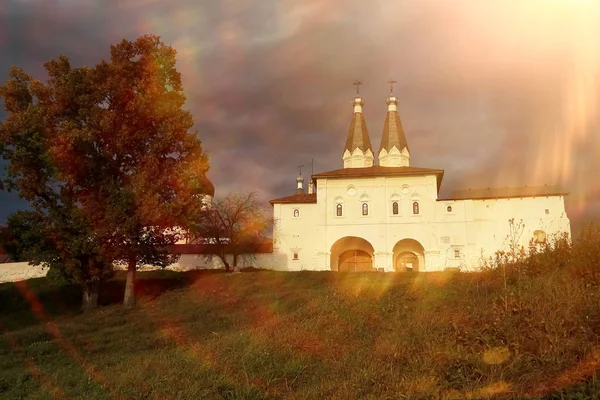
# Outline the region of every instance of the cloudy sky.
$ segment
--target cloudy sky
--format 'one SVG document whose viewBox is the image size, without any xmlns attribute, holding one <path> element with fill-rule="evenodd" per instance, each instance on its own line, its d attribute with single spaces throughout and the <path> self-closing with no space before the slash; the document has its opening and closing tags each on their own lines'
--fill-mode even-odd
<svg viewBox="0 0 600 400">
<path fill-rule="evenodd" d="M 109 55 L 109 46 L 125 38 L 132 40 L 143 34 L 154 33 L 176 49 L 188 104 L 212 164 L 208 175 L 220 196 L 231 191 L 259 190 L 264 200 L 293 193 L 298 164 L 310 165 L 313 158 L 315 173 L 342 167 L 341 155 L 352 111 L 353 80 L 361 79 L 367 124 L 376 152 L 381 138 L 389 77 L 398 81 L 395 92 L 399 99 L 399 111 L 411 150 L 411 165 L 444 169 L 443 195 L 456 188 L 549 184 L 561 184 L 569 188 L 568 211 L 575 227 L 600 215 L 600 2 L 593 0 L 404 0 L 218 0 L 1 0 L 0 5 L 0 81 L 4 81 L 11 65 L 18 65 L 39 79 L 44 79 L 43 62 L 65 53 L 74 65 L 93 65 Z M 0 193 L 0 222 L 23 204 L 14 194 Z"/>
</svg>

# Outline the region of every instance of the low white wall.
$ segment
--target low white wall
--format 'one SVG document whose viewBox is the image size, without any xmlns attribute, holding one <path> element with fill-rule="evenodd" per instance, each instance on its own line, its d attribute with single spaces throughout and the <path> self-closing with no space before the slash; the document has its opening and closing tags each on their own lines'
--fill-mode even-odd
<svg viewBox="0 0 600 400">
<path fill-rule="evenodd" d="M 18 263 L 8 263 L 0 264 L 0 283 L 20 281 L 33 278 L 44 277 L 49 270 L 40 266 L 32 266 L 25 262 Z M 253 267 L 276 270 L 288 270 L 285 257 L 277 253 L 256 253 L 258 254 L 245 255 L 238 257 L 238 268 Z M 203 255 L 193 254 L 185 254 L 180 257 L 178 261 L 168 266 L 167 269 L 177 271 L 186 271 L 200 269 L 220 269 L 225 267 L 219 258 L 215 256 L 208 257 Z M 144 265 L 140 270 L 154 270 L 161 268 L 150 265 Z M 233 262 L 233 258 L 230 254 L 227 259 L 230 264 Z M 127 269 L 123 265 L 115 266 L 115 269 Z"/>
<path fill-rule="evenodd" d="M 43 268 L 40 266 L 32 266 L 25 262 L 20 262 L 16 263 L 4 263 L 0 264 L 0 283 L 5 282 L 13 282 L 20 281 L 33 278 L 43 277 L 47 274 L 48 270 L 47 268 Z"/>
<path fill-rule="evenodd" d="M 288 270 L 285 263 L 287 262 L 285 255 L 274 253 L 257 253 L 255 254 L 246 254 L 238 257 L 238 268 L 251 267 L 276 270 Z M 167 269 L 177 271 L 186 271 L 198 269 L 221 269 L 225 266 L 217 256 L 207 256 L 199 254 L 185 254 L 180 256 L 178 261 L 168 266 Z M 143 270 L 153 270 L 159 268 L 151 265 L 146 265 L 141 268 Z M 227 260 L 231 266 L 233 262 L 233 256 L 228 255 Z"/>
</svg>

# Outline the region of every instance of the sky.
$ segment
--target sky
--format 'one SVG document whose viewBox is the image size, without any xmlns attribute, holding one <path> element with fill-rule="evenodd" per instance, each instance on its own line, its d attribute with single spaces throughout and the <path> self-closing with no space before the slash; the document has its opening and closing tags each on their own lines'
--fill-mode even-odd
<svg viewBox="0 0 600 400">
<path fill-rule="evenodd" d="M 315 173 L 343 167 L 342 153 L 352 113 L 353 80 L 360 79 L 366 121 L 375 152 L 379 150 L 389 89 L 386 80 L 396 79 L 395 94 L 399 100 L 399 112 L 411 151 L 411 166 L 445 169 L 441 195 L 448 195 L 452 189 L 551 184 L 559 184 L 568 189 L 567 210 L 574 230 L 600 217 L 600 1 L 592 0 L 369 0 L 218 0 L 1 0 L 0 5 L 0 82 L 7 80 L 10 67 L 15 64 L 38 79 L 46 79 L 42 63 L 64 53 L 74 66 L 93 65 L 109 57 L 110 44 L 152 32 L 177 50 L 177 66 L 182 75 L 188 108 L 212 164 L 208 174 L 219 195 L 256 189 L 266 204 L 269 199 L 294 194 L 298 165 L 305 164 L 304 175 L 309 176 L 312 159 Z M 0 192 L 0 225 L 9 213 L 26 205 L 13 193 Z"/>
</svg>

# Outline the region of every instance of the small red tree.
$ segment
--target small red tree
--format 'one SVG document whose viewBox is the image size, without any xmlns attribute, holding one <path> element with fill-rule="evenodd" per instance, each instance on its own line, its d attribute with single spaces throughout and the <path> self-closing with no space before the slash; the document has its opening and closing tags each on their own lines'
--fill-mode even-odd
<svg viewBox="0 0 600 400">
<path fill-rule="evenodd" d="M 192 242 L 208 244 L 208 257 L 216 256 L 221 260 L 227 271 L 237 268 L 239 256 L 244 253 L 252 250 L 256 245 L 261 243 L 265 240 L 265 236 L 270 230 L 273 224 L 272 220 L 266 216 L 258 201 L 256 192 L 231 194 L 224 198 L 213 200 L 211 208 L 201 213 L 197 223 L 190 226 Z M 232 266 L 227 259 L 227 254 L 232 254 Z"/>
</svg>

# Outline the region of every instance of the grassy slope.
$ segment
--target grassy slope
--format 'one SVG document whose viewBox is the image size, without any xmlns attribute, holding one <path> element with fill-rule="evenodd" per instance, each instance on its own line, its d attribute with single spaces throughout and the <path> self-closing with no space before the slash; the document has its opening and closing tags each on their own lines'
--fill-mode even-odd
<svg viewBox="0 0 600 400">
<path fill-rule="evenodd" d="M 597 288 L 559 272 L 505 289 L 503 281 L 483 274 L 443 273 L 398 274 L 385 273 L 253 272 L 230 274 L 215 272 L 160 272 L 140 273 L 142 298 L 136 310 L 124 311 L 117 303 L 124 287 L 121 275 L 107 285 L 102 294 L 105 306 L 85 316 L 69 305 L 80 300 L 77 287 L 49 285 L 45 278 L 14 284 L 0 284 L 0 398 L 48 398 L 49 394 L 70 398 L 303 398 L 479 398 L 488 396 L 509 397 L 549 394 L 556 398 L 587 398 L 600 395 L 600 386 L 595 376 L 599 364 L 600 307 Z"/>
</svg>

